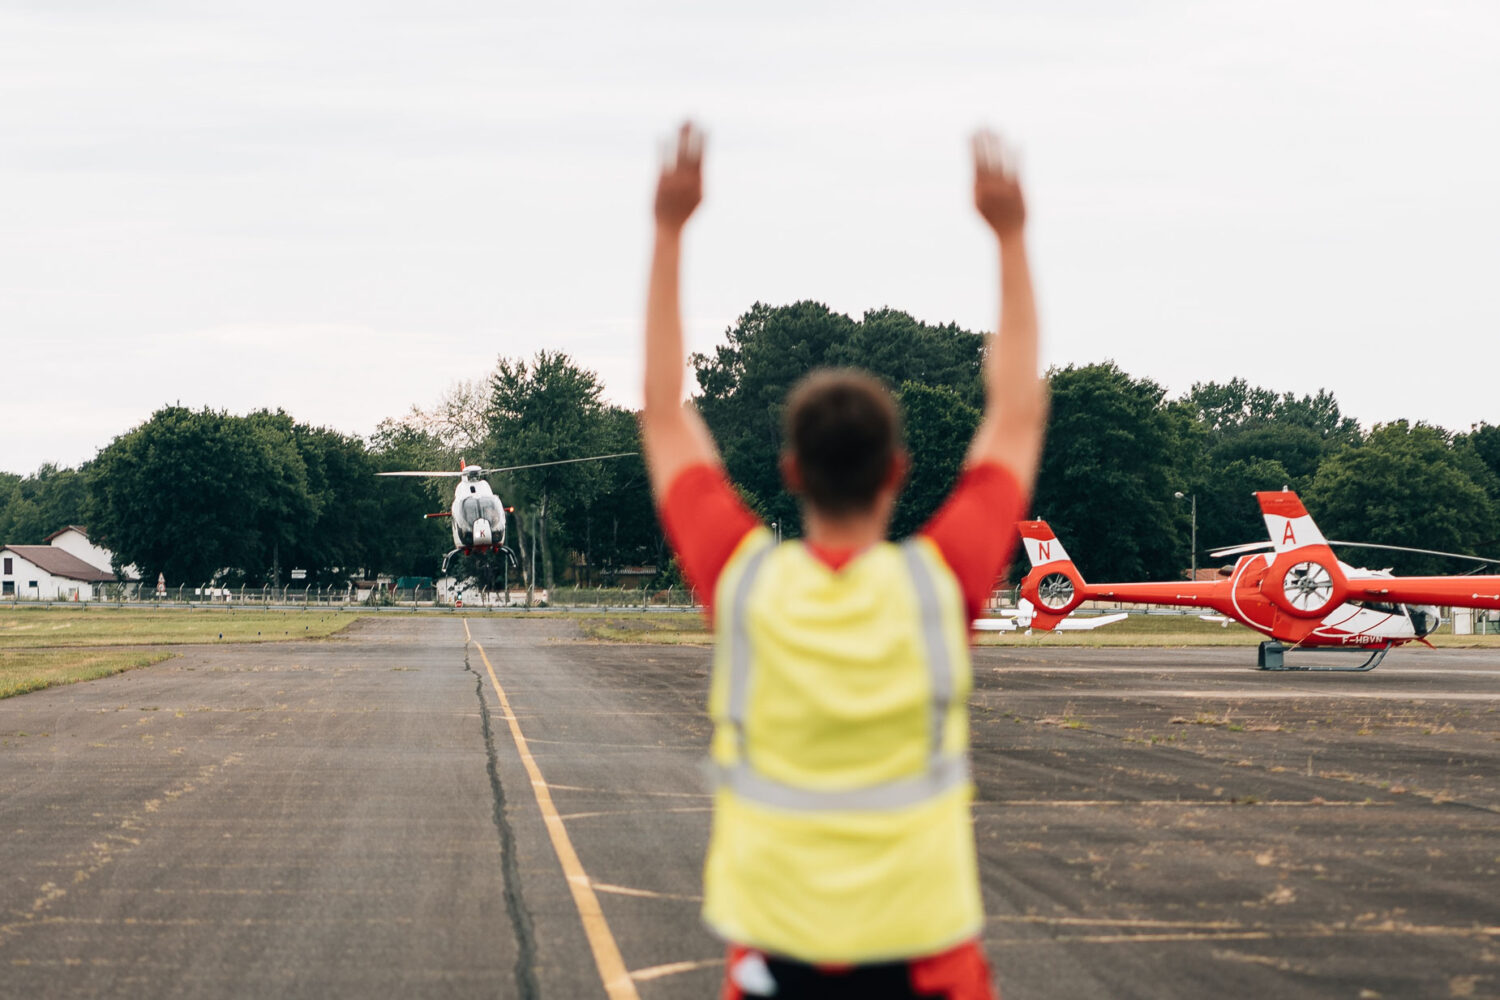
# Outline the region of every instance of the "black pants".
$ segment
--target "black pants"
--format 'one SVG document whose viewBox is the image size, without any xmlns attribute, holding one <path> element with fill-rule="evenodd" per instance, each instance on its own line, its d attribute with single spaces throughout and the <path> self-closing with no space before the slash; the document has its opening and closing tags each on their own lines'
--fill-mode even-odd
<svg viewBox="0 0 1500 1000">
<path fill-rule="evenodd" d="M 777 985 L 776 1000 L 931 1000 L 939 995 L 915 992 L 911 984 L 910 967 L 906 961 L 855 966 L 845 971 L 832 971 L 803 963 L 767 956 L 766 964 Z"/>
</svg>

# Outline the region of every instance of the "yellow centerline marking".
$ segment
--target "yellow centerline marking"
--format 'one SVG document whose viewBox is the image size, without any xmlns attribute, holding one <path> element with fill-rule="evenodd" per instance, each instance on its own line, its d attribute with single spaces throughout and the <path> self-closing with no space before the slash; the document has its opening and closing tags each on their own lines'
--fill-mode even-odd
<svg viewBox="0 0 1500 1000">
<path fill-rule="evenodd" d="M 702 903 L 702 896 L 671 893 L 613 885 L 605 883 L 595 882 L 592 887 L 600 892 L 644 898 L 683 901 L 688 901 L 698 903 Z M 634 978 L 640 979 L 638 973 L 633 973 Z"/>
<path fill-rule="evenodd" d="M 479 652 L 495 691 L 521 760 L 531 780 L 533 792 L 555 851 L 567 880 L 607 996 L 612 1000 L 639 1000 L 639 994 L 625 964 L 617 943 L 610 930 L 591 882 L 579 859 L 551 797 L 550 790 L 533 757 L 508 699 L 482 646 L 472 638 L 467 619 L 463 619 L 466 638 Z"/>
<path fill-rule="evenodd" d="M 655 815 L 670 813 L 693 813 L 712 812 L 713 806 L 696 806 L 692 807 L 662 808 L 653 809 L 645 807 L 634 809 L 606 810 L 578 812 L 564 815 L 560 818 L 566 820 L 575 820 L 591 818 L 633 815 L 644 813 Z"/>
<path fill-rule="evenodd" d="M 723 965 L 725 959 L 717 958 L 705 960 L 674 962 L 638 970 L 631 975 L 637 981 L 646 981 L 690 971 Z"/>
</svg>

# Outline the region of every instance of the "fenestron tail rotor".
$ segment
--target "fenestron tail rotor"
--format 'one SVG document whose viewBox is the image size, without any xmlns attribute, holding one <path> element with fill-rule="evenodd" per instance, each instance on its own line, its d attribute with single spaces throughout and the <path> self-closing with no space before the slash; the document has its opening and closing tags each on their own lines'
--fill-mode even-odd
<svg viewBox="0 0 1500 1000">
<path fill-rule="evenodd" d="M 1062 573 L 1052 573 L 1042 578 L 1038 585 L 1038 597 L 1041 604 L 1052 611 L 1064 608 L 1073 600 L 1075 589 L 1072 580 Z"/>
<path fill-rule="evenodd" d="M 1299 611 L 1311 612 L 1319 610 L 1330 602 L 1334 588 L 1333 576 L 1326 567 L 1314 561 L 1306 561 L 1291 567 L 1286 573 L 1284 587 L 1286 598 Z"/>
</svg>

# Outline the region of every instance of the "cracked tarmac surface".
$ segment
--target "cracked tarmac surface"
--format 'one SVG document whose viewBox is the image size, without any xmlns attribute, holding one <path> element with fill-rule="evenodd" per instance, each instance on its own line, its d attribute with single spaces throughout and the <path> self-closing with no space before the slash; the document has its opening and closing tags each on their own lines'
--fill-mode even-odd
<svg viewBox="0 0 1500 1000">
<path fill-rule="evenodd" d="M 0 702 L 0 997 L 605 997 L 599 970 L 557 843 L 565 839 L 629 976 L 614 994 L 656 999 L 715 996 L 722 950 L 696 919 L 710 807 L 697 768 L 705 746 L 708 649 L 587 643 L 568 619 L 470 618 L 471 644 L 459 617 L 365 619 L 331 641 L 189 648 L 158 666 Z M 976 652 L 973 739 L 987 950 L 1006 1000 L 1046 997 L 1500 997 L 1500 659 L 1491 651 L 1397 650 L 1371 675 L 1258 673 L 1250 649 L 999 649 Z M 513 721 L 554 809 L 550 825 L 512 729 Z"/>
</svg>

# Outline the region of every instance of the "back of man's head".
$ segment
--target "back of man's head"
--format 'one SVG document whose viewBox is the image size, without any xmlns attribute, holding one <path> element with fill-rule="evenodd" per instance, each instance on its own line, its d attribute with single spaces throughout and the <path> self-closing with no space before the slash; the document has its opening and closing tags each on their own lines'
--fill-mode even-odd
<svg viewBox="0 0 1500 1000">
<path fill-rule="evenodd" d="M 902 448 L 902 434 L 899 410 L 889 391 L 880 381 L 864 373 L 848 369 L 822 369 L 805 376 L 790 392 L 783 426 L 786 445 L 801 482 L 799 490 L 804 500 L 825 515 L 840 516 L 871 511 L 881 490 L 895 473 L 895 458 Z"/>
</svg>

